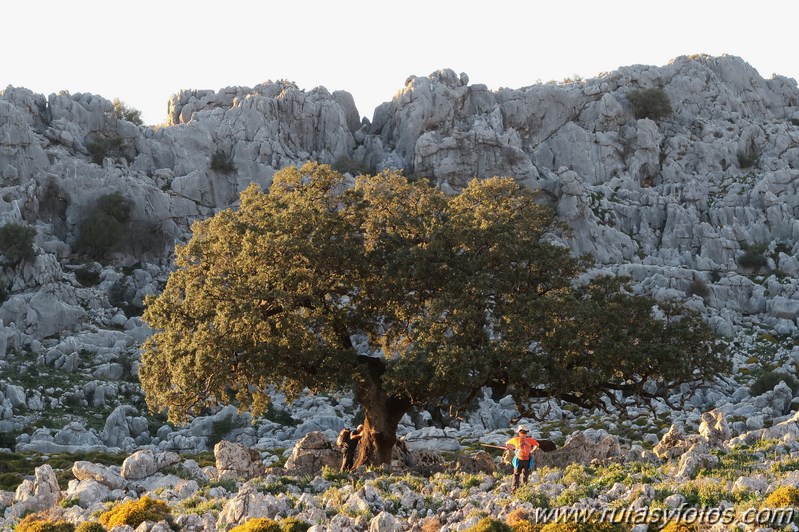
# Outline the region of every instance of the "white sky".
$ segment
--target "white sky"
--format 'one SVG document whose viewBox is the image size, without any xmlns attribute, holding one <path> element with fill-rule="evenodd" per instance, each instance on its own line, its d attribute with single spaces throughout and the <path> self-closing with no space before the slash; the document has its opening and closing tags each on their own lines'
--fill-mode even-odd
<svg viewBox="0 0 799 532">
<path fill-rule="evenodd" d="M 631 64 L 663 65 L 676 56 L 698 53 L 735 55 L 743 58 L 767 78 L 775 73 L 799 79 L 798 47 L 799 3 L 794 0 L 659 0 L 573 0 L 468 2 L 444 0 L 409 0 L 389 2 L 378 0 L 320 0 L 211 2 L 159 0 L 52 1 L 14 0 L 0 6 L 3 28 L 0 34 L 0 90 L 10 84 L 47 95 L 61 90 L 97 93 L 109 99 L 116 97 L 141 111 L 146 124 L 164 122 L 169 95 L 184 89 L 216 89 L 237 85 L 251 86 L 267 80 L 289 79 L 305 90 L 321 85 L 331 91 L 346 90 L 352 94 L 360 114 L 371 119 L 375 106 L 392 98 L 410 74 L 422 76 L 444 67 L 469 74 L 470 83 L 513 88 L 580 75 L 584 79 Z"/>
</svg>

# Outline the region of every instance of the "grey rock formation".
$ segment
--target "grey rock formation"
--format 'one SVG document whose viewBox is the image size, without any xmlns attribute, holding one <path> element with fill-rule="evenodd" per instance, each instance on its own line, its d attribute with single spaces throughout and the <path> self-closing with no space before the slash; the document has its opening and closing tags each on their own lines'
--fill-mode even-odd
<svg viewBox="0 0 799 532">
<path fill-rule="evenodd" d="M 75 478 L 80 481 L 87 480 L 93 480 L 111 489 L 124 489 L 128 482 L 118 473 L 106 466 L 85 461 L 76 461 L 73 465 L 72 472 Z"/>
<path fill-rule="evenodd" d="M 341 451 L 335 448 L 333 442 L 327 439 L 322 432 L 310 432 L 297 442 L 285 466 L 287 471 L 298 475 L 313 475 L 319 472 L 325 466 L 338 470 L 341 463 Z"/>
<path fill-rule="evenodd" d="M 237 479 L 241 478 L 245 480 L 262 475 L 264 471 L 264 466 L 262 461 L 258 452 L 245 446 L 236 443 L 223 440 L 218 443 L 214 446 L 214 453 L 218 475 L 218 480 Z"/>
</svg>

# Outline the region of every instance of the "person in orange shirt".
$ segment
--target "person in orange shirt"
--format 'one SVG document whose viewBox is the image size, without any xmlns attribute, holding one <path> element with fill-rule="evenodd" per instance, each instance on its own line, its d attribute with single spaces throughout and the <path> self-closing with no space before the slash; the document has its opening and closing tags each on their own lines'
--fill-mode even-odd
<svg viewBox="0 0 799 532">
<path fill-rule="evenodd" d="M 517 435 L 510 439 L 506 443 L 506 447 L 511 450 L 515 451 L 512 461 L 514 472 L 512 487 L 512 493 L 519 487 L 520 483 L 527 483 L 530 472 L 534 466 L 535 460 L 532 453 L 538 448 L 538 442 L 533 438 L 528 436 L 529 431 L 526 425 L 519 425 L 517 429 Z"/>
</svg>

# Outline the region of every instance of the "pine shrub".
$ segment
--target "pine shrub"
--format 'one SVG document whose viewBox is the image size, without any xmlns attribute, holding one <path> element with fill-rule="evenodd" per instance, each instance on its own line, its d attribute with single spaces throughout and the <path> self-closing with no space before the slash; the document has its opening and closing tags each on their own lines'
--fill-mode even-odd
<svg viewBox="0 0 799 532">
<path fill-rule="evenodd" d="M 129 236 L 128 228 L 134 203 L 119 192 L 115 192 L 100 197 L 93 209 L 80 225 L 77 248 L 96 258 L 100 258 L 104 256 L 110 251 L 120 246 Z"/>
<path fill-rule="evenodd" d="M 119 119 L 125 120 L 137 125 L 143 125 L 140 111 L 134 108 L 130 107 L 119 99 L 115 98 L 112 102 L 115 116 Z"/>
<path fill-rule="evenodd" d="M 635 118 L 640 119 L 647 118 L 655 120 L 671 115 L 673 111 L 668 97 L 662 88 L 651 88 L 632 91 L 627 97 L 633 107 Z"/>
<path fill-rule="evenodd" d="M 230 157 L 221 150 L 217 150 L 212 157 L 210 166 L 212 170 L 223 173 L 228 174 L 234 173 L 237 169 L 235 164 Z"/>
<path fill-rule="evenodd" d="M 784 381 L 795 395 L 799 389 L 799 381 L 793 376 L 787 373 L 779 371 L 768 371 L 757 378 L 750 388 L 750 395 L 755 397 L 772 390 L 780 381 Z"/>
<path fill-rule="evenodd" d="M 35 254 L 33 247 L 33 242 L 37 233 L 35 228 L 26 225 L 14 223 L 10 223 L 0 227 L 0 252 L 7 260 L 9 264 L 14 265 L 26 259 L 30 259 L 34 258 Z"/>
</svg>

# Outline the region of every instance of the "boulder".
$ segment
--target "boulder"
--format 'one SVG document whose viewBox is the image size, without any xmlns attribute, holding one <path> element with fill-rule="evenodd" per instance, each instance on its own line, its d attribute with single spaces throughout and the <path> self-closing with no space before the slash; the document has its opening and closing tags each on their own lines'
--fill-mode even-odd
<svg viewBox="0 0 799 532">
<path fill-rule="evenodd" d="M 715 448 L 721 447 L 730 439 L 731 431 L 726 420 L 725 414 L 720 410 L 716 409 L 702 414 L 699 429 L 699 435 L 708 447 Z"/>
<path fill-rule="evenodd" d="M 258 451 L 237 443 L 222 440 L 214 446 L 214 453 L 219 480 L 224 480 L 230 478 L 238 478 L 249 479 L 263 474 L 264 470 L 264 465 Z"/>
<path fill-rule="evenodd" d="M 15 493 L 13 503 L 14 513 L 19 516 L 27 512 L 35 512 L 47 509 L 53 507 L 63 498 L 54 472 L 52 468 L 49 464 L 45 464 L 34 469 L 34 478 L 24 480 L 18 487 Z"/>
<path fill-rule="evenodd" d="M 617 437 L 612 435 L 590 435 L 585 432 L 578 431 L 573 434 L 563 447 L 550 452 L 536 451 L 535 456 L 537 466 L 563 467 L 571 463 L 588 464 L 596 462 L 604 463 L 613 460 L 622 460 L 621 448 Z"/>
<path fill-rule="evenodd" d="M 140 450 L 127 457 L 122 464 L 121 475 L 125 480 L 134 480 L 143 479 L 152 475 L 162 469 L 178 463 L 180 460 L 180 456 L 173 452 L 162 452 L 156 453 L 151 450 Z"/>
<path fill-rule="evenodd" d="M 490 475 L 496 472 L 496 465 L 491 455 L 484 451 L 479 452 L 466 455 L 459 455 L 455 462 L 455 470 L 461 472 L 468 474 L 484 473 Z"/>
<path fill-rule="evenodd" d="M 111 491 L 108 486 L 101 483 L 93 479 L 83 479 L 85 480 L 71 481 L 68 489 L 66 493 L 66 498 L 78 498 L 80 502 L 80 507 L 88 508 L 107 499 Z"/>
<path fill-rule="evenodd" d="M 659 459 L 667 460 L 679 456 L 688 450 L 692 444 L 688 438 L 676 424 L 673 424 L 659 442 L 652 450 Z"/>
<path fill-rule="evenodd" d="M 402 521 L 390 513 L 382 511 L 372 518 L 369 524 L 369 532 L 401 532 L 407 529 Z"/>
<path fill-rule="evenodd" d="M 342 455 L 340 450 L 320 432 L 311 432 L 296 443 L 291 455 L 286 463 L 285 468 L 290 474 L 311 476 L 316 475 L 325 466 L 338 470 L 341 464 Z"/>
<path fill-rule="evenodd" d="M 124 489 L 128 482 L 119 474 L 107 466 L 101 465 L 86 461 L 76 461 L 73 465 L 72 472 L 75 478 L 80 481 L 87 480 L 93 480 L 111 489 Z"/>
<path fill-rule="evenodd" d="M 291 510 L 285 499 L 278 499 L 273 495 L 260 493 L 254 486 L 244 485 L 234 497 L 226 502 L 219 514 L 217 521 L 217 527 L 221 530 L 227 530 L 229 526 L 243 523 L 247 520 L 262 517 L 273 519 L 288 516 Z"/>
</svg>

